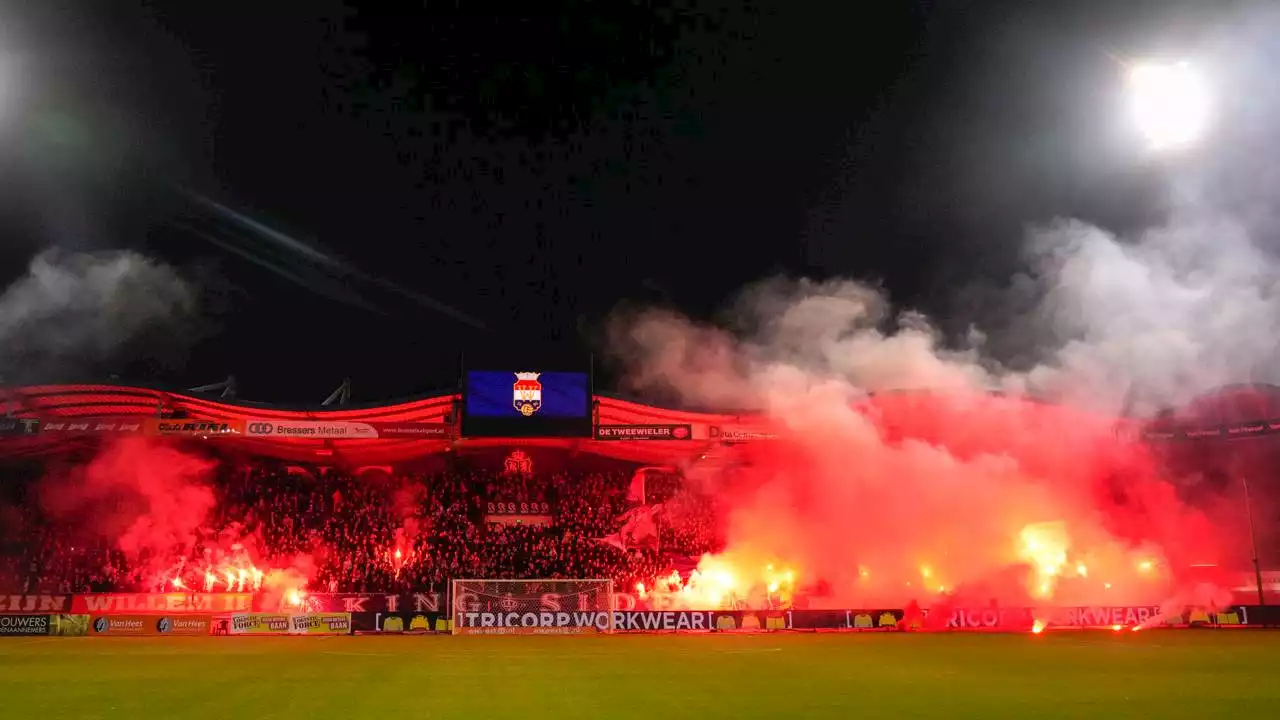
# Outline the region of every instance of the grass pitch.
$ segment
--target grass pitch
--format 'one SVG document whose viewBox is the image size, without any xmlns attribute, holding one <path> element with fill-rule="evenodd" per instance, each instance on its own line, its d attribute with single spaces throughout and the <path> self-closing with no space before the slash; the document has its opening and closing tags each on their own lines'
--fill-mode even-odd
<svg viewBox="0 0 1280 720">
<path fill-rule="evenodd" d="M 1154 631 L 1140 633 L 1070 632 L 1033 635 L 959 634 L 877 634 L 560 637 L 115 638 L 0 638 L 0 718 L 120 718 L 125 719 L 184 718 L 320 720 L 326 718 L 467 718 L 644 719 L 748 717 L 783 718 L 959 717 L 974 718 L 1132 717 L 1151 718 L 1273 717 L 1280 704 L 1280 631 Z"/>
</svg>

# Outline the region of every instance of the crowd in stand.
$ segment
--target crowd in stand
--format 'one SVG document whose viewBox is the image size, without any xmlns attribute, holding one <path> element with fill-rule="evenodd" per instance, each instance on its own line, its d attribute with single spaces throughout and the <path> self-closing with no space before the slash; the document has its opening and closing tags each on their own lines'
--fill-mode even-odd
<svg viewBox="0 0 1280 720">
<path fill-rule="evenodd" d="M 427 474 L 367 472 L 359 476 L 331 469 L 223 463 L 207 482 L 216 500 L 204 523 L 165 547 L 144 546 L 126 551 L 117 540 L 121 523 L 137 522 L 103 507 L 91 517 L 52 518 L 35 495 L 36 482 L 11 482 L 0 499 L 0 520 L 15 529 L 0 539 L 0 594 L 45 592 L 174 591 L 175 579 L 191 590 L 200 590 L 208 568 L 250 561 L 270 579 L 272 568 L 306 576 L 313 592 L 395 592 L 443 589 L 452 578 L 611 578 L 625 588 L 670 573 L 673 556 L 694 556 L 719 549 L 714 502 L 684 489 L 678 474 L 648 473 L 644 502 L 672 508 L 657 515 L 658 541 L 631 548 L 605 539 L 617 536 L 626 512 L 639 504 L 629 493 L 635 469 L 589 470 L 542 473 L 457 470 Z M 494 503 L 505 503 L 528 513 L 492 514 Z M 220 571 L 213 578 L 215 592 L 228 589 Z M 126 508 L 138 513 L 137 502 Z"/>
</svg>

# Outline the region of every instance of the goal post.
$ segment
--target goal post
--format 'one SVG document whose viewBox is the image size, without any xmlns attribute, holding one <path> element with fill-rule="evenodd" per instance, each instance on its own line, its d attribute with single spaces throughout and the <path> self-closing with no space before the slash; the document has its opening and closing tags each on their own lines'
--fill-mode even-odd
<svg viewBox="0 0 1280 720">
<path fill-rule="evenodd" d="M 609 579 L 527 579 L 511 580 L 489 579 L 463 579 L 451 581 L 452 632 L 456 635 L 492 635 L 593 634 L 613 632 L 615 625 L 613 609 L 613 581 Z"/>
</svg>

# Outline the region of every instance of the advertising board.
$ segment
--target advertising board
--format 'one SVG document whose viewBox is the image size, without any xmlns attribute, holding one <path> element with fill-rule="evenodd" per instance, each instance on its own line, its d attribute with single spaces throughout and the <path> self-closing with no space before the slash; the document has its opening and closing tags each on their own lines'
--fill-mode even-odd
<svg viewBox="0 0 1280 720">
<path fill-rule="evenodd" d="M 79 637 L 86 635 L 88 631 L 89 617 L 85 615 L 60 614 L 0 614 L 0 637 L 19 637 L 46 636 Z"/>
<path fill-rule="evenodd" d="M 131 637 L 184 636 L 205 636 L 211 634 L 212 620 L 211 615 L 147 615 L 126 614 L 122 615 L 99 615 L 93 616 L 89 625 L 91 636 Z"/>
<path fill-rule="evenodd" d="M 217 635 L 346 635 L 351 633 L 351 615 L 347 613 L 236 613 L 215 618 L 213 622 L 212 634 Z"/>
</svg>

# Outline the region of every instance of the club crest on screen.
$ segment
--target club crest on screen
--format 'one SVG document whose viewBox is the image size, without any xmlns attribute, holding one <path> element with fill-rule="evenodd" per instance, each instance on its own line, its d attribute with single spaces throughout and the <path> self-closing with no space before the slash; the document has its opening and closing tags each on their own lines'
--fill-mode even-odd
<svg viewBox="0 0 1280 720">
<path fill-rule="evenodd" d="M 541 373 L 533 372 L 515 372 L 516 381 L 513 385 L 513 407 L 525 417 L 530 417 L 540 409 L 542 398 L 542 386 L 538 379 Z"/>
</svg>

